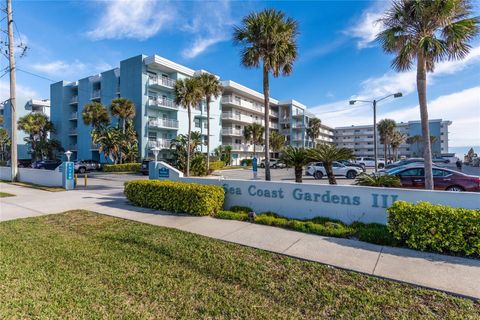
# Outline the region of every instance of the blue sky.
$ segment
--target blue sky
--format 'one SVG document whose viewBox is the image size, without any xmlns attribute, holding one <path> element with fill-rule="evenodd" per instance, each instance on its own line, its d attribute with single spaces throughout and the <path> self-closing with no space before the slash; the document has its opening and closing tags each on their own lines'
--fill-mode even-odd
<svg viewBox="0 0 480 320">
<path fill-rule="evenodd" d="M 396 73 L 389 68 L 392 56 L 385 54 L 373 40 L 380 26 L 374 23 L 389 5 L 387 1 L 281 1 L 270 2 L 248 1 L 94 1 L 13 1 L 14 17 L 18 26 L 17 41 L 27 43 L 29 49 L 26 56 L 18 59 L 18 68 L 54 80 L 74 80 L 118 66 L 120 60 L 142 53 L 149 55 L 154 53 L 195 69 L 205 69 L 220 75 L 223 80 L 231 79 L 261 92 L 262 85 L 261 70 L 245 69 L 240 65 L 239 48 L 233 45 L 231 39 L 232 27 L 251 11 L 272 7 L 279 9 L 298 21 L 300 26 L 299 45 L 299 56 L 292 75 L 271 80 L 271 94 L 278 99 L 294 99 L 300 101 L 320 117 L 326 125 L 339 126 L 370 123 L 372 117 L 369 105 L 348 106 L 348 100 L 353 97 L 375 98 L 391 92 L 402 91 L 404 98 L 385 101 L 379 108 L 378 118 L 390 117 L 398 121 L 419 120 L 419 115 L 415 84 L 415 72 Z M 480 145 L 480 39 L 473 40 L 471 53 L 463 62 L 439 62 L 435 74 L 429 76 L 428 94 L 430 117 L 452 120 L 450 146 Z M 18 71 L 18 94 L 27 97 L 48 98 L 50 81 Z M 0 99 L 6 100 L 8 85 L 6 76 L 0 79 Z M 2 68 L 6 66 L 6 60 L 2 58 Z M 480 15 L 478 4 L 475 15 Z"/>
</svg>

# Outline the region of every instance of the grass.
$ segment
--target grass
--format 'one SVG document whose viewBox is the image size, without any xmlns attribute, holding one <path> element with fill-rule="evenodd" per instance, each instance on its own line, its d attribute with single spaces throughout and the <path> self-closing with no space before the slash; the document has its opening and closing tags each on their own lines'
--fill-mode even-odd
<svg viewBox="0 0 480 320">
<path fill-rule="evenodd" d="M 3 180 L 0 181 L 1 182 L 11 184 L 24 187 L 40 190 L 54 192 L 66 191 L 65 190 L 63 187 L 52 187 L 35 184 L 31 183 L 19 182 L 14 182 Z"/>
<path fill-rule="evenodd" d="M 16 195 L 4 192 L 0 192 L 0 198 L 9 197 L 15 196 Z"/>
<path fill-rule="evenodd" d="M 72 211 L 66 213 L 11 221 L 0 223 L 0 319 L 25 318 L 49 319 L 53 318 L 168 319 L 172 318 L 197 319 L 226 319 L 237 318 L 260 319 L 367 318 L 478 319 L 480 315 L 480 304 L 470 300 L 368 276 L 224 242 L 181 231 L 128 221 L 84 211 Z"/>
</svg>

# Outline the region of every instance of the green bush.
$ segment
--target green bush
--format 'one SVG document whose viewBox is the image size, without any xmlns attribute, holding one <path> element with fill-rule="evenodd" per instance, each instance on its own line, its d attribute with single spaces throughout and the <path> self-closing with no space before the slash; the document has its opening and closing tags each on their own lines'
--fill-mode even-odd
<svg viewBox="0 0 480 320">
<path fill-rule="evenodd" d="M 253 160 L 251 159 L 243 159 L 240 161 L 240 165 L 243 166 L 252 166 L 252 164 Z"/>
<path fill-rule="evenodd" d="M 448 252 L 480 256 L 480 210 L 472 210 L 432 204 L 427 202 L 420 202 L 417 204 L 413 204 L 403 201 L 396 201 L 391 207 L 387 209 L 388 215 L 388 228 L 396 239 L 404 243 L 411 248 L 421 250 L 431 250 L 439 252 L 449 251 Z"/>
<path fill-rule="evenodd" d="M 243 212 L 248 213 L 254 211 L 251 208 L 243 206 L 232 206 L 230 209 L 230 211 L 235 212 Z"/>
<path fill-rule="evenodd" d="M 212 171 L 222 169 L 225 165 L 226 164 L 222 161 L 212 161 L 214 162 L 210 162 L 210 170 Z"/>
<path fill-rule="evenodd" d="M 221 210 L 216 214 L 215 215 L 216 218 L 232 220 L 247 221 L 248 219 L 248 213 L 244 212 L 239 212 L 225 211 Z"/>
<path fill-rule="evenodd" d="M 387 226 L 385 225 L 374 223 L 367 224 L 360 222 L 354 222 L 350 225 L 355 231 L 355 233 L 359 240 L 380 245 L 386 245 L 393 246 L 397 244 L 397 241 L 393 237 L 392 233 L 389 231 Z"/>
<path fill-rule="evenodd" d="M 206 163 L 206 159 L 204 155 L 199 152 L 198 152 L 193 155 L 191 160 L 190 163 L 190 175 L 195 176 L 206 176 L 207 174 Z"/>
<path fill-rule="evenodd" d="M 141 167 L 141 163 L 127 163 L 123 164 L 107 164 L 103 165 L 103 171 L 106 172 L 140 172 Z"/>
<path fill-rule="evenodd" d="M 138 206 L 168 211 L 193 214 L 194 215 L 216 215 L 222 208 L 224 200 L 224 189 L 220 186 L 207 185 L 192 183 L 187 183 L 164 180 L 138 180 L 134 181 L 126 182 L 124 192 L 128 200 Z"/>
<path fill-rule="evenodd" d="M 4 167 L 7 166 L 7 161 L 5 161 L 1 160 L 0 162 L 0 166 Z"/>
<path fill-rule="evenodd" d="M 397 187 L 401 187 L 401 183 L 400 179 L 396 176 L 388 175 L 377 176 L 373 175 L 369 175 L 365 173 L 361 173 L 361 174 L 357 176 L 355 183 L 357 185 L 365 186 L 380 187 L 390 187 L 392 188 Z"/>
</svg>

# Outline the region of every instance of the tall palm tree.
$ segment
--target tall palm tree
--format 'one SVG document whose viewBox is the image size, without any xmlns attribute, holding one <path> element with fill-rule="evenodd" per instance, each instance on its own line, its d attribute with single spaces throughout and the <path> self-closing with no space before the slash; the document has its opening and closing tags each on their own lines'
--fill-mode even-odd
<svg viewBox="0 0 480 320">
<path fill-rule="evenodd" d="M 9 155 L 7 150 L 11 143 L 11 141 L 7 130 L 3 128 L 0 128 L 0 159 L 1 161 L 5 161 L 7 160 Z"/>
<path fill-rule="evenodd" d="M 294 167 L 295 177 L 295 182 L 302 183 L 303 167 L 313 160 L 312 155 L 311 149 L 307 149 L 303 147 L 297 147 L 287 146 L 284 150 L 280 158 L 286 165 Z"/>
<path fill-rule="evenodd" d="M 286 17 L 283 12 L 273 9 L 267 9 L 260 12 L 255 12 L 250 14 L 243 18 L 241 26 L 234 26 L 233 39 L 234 43 L 242 46 L 241 55 L 241 64 L 248 68 L 257 68 L 261 65 L 263 72 L 263 78 L 265 137 L 265 178 L 267 181 L 271 180 L 269 161 L 269 149 L 270 145 L 269 138 L 270 134 L 269 123 L 269 73 L 276 77 L 281 74 L 287 76 L 291 74 L 293 69 L 293 63 L 297 56 L 297 47 L 296 40 L 298 33 L 298 23 L 293 19 Z"/>
<path fill-rule="evenodd" d="M 391 136 L 390 139 L 390 145 L 392 149 L 394 161 L 398 160 L 397 159 L 397 154 L 398 150 L 401 145 L 401 144 L 405 143 L 407 135 L 399 131 L 395 130 Z"/>
<path fill-rule="evenodd" d="M 117 98 L 112 100 L 110 108 L 111 115 L 119 118 L 122 128 L 122 133 L 125 137 L 126 129 L 126 125 L 127 121 L 133 120 L 135 116 L 136 110 L 135 106 L 133 102 L 127 99 L 123 98 Z M 122 163 L 122 148 L 119 149 L 120 157 L 120 163 Z"/>
<path fill-rule="evenodd" d="M 312 146 L 315 147 L 316 145 L 316 140 L 320 134 L 321 126 L 321 120 L 317 118 L 312 118 L 309 120 L 308 127 L 306 130 L 306 133 L 309 139 L 312 140 Z"/>
<path fill-rule="evenodd" d="M 207 109 L 207 143 L 206 141 L 207 147 L 207 172 L 209 171 L 210 157 L 210 103 L 213 96 L 216 100 L 222 93 L 223 89 L 217 76 L 209 73 L 201 73 L 198 77 L 199 84 L 201 88 L 203 96 L 205 97 Z"/>
<path fill-rule="evenodd" d="M 334 145 L 326 144 L 320 144 L 314 149 L 312 149 L 312 157 L 314 161 L 318 161 L 322 162 L 326 172 L 330 184 L 337 184 L 336 181 L 335 176 L 333 173 L 333 162 L 340 160 L 348 160 L 354 158 L 353 151 L 347 148 L 339 148 Z"/>
<path fill-rule="evenodd" d="M 404 71 L 412 68 L 416 59 L 417 79 L 417 91 L 419 100 L 425 165 L 425 189 L 433 189 L 432 158 L 428 117 L 426 86 L 426 73 L 434 71 L 435 63 L 444 60 L 457 60 L 465 58 L 471 48 L 469 42 L 478 34 L 480 19 L 476 17 L 471 17 L 473 10 L 471 2 L 467 0 L 427 0 L 423 1 L 411 0 L 394 0 L 391 7 L 380 20 L 384 28 L 377 37 L 385 52 L 396 54 L 391 66 L 397 71 Z"/>
<path fill-rule="evenodd" d="M 99 132 L 106 128 L 110 122 L 110 117 L 106 108 L 100 103 L 96 102 L 93 102 L 86 105 L 83 110 L 82 115 L 83 122 L 87 125 L 92 125 L 94 131 Z"/>
<path fill-rule="evenodd" d="M 18 129 L 24 131 L 28 136 L 25 140 L 30 146 L 31 150 L 31 154 L 32 160 L 36 160 L 41 158 L 47 152 L 44 152 L 48 138 L 48 133 L 54 130 L 53 124 L 45 114 L 41 113 L 31 113 L 22 117 L 17 121 Z"/>
<path fill-rule="evenodd" d="M 256 156 L 256 145 L 259 145 L 263 143 L 264 130 L 265 130 L 263 126 L 257 123 L 253 123 L 244 127 L 244 131 L 243 133 L 245 140 L 253 144 L 253 154 L 255 158 Z"/>
<path fill-rule="evenodd" d="M 190 164 L 191 154 L 190 150 L 191 130 L 192 119 L 191 114 L 191 109 L 196 106 L 201 102 L 202 98 L 202 91 L 197 78 L 187 78 L 185 79 L 178 79 L 175 83 L 174 89 L 175 95 L 175 103 L 182 106 L 187 109 L 188 119 L 187 151 L 186 176 L 189 176 L 190 172 Z"/>
<path fill-rule="evenodd" d="M 280 152 L 285 146 L 286 141 L 286 137 L 278 132 L 279 131 L 272 131 L 270 134 L 270 146 L 273 152 Z"/>
<path fill-rule="evenodd" d="M 380 137 L 380 143 L 382 143 L 384 147 L 384 157 L 386 164 L 388 160 L 387 153 L 387 148 L 390 143 L 390 139 L 396 127 L 396 123 L 394 120 L 390 119 L 383 119 L 378 122 L 377 126 Z"/>
</svg>

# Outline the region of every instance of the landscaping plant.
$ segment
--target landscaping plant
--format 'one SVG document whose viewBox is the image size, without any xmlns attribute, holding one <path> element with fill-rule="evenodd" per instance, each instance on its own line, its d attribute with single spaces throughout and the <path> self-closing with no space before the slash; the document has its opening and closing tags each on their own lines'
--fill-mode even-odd
<svg viewBox="0 0 480 320">
<path fill-rule="evenodd" d="M 396 188 L 401 187 L 401 182 L 399 177 L 390 175 L 370 175 L 365 173 L 361 173 L 356 177 L 355 185 L 365 186 L 378 187 L 383 187 Z"/>
</svg>

